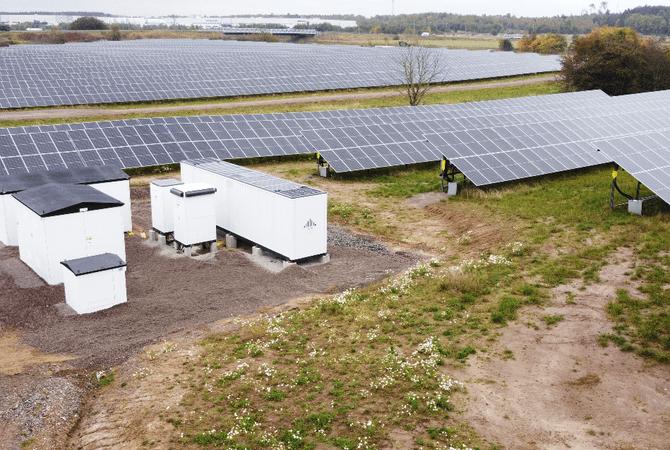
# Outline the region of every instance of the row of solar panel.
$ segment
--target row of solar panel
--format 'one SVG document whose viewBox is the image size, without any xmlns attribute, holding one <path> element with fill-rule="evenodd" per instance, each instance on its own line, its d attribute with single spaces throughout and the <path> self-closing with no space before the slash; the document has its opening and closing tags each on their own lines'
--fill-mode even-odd
<svg viewBox="0 0 670 450">
<path fill-rule="evenodd" d="M 490 114 L 494 109 L 483 106 L 488 103 L 505 106 L 503 101 L 480 103 L 468 108 L 458 105 L 444 105 L 412 108 L 408 107 L 368 110 L 349 110 L 324 112 L 263 115 L 208 116 L 142 119 L 0 129 L 0 157 L 4 160 L 5 172 L 30 171 L 71 164 L 117 164 L 127 167 L 172 163 L 185 158 L 214 156 L 224 159 L 305 153 L 329 148 L 320 144 L 308 130 L 331 129 L 345 129 L 344 124 L 358 124 L 361 131 L 368 138 L 359 145 L 400 143 L 425 141 L 424 134 L 442 131 L 471 129 L 501 122 L 491 122 L 492 118 L 466 119 L 468 115 Z M 538 97 L 525 105 L 523 111 L 539 111 L 567 109 L 577 110 L 577 106 L 592 105 L 594 97 L 605 95 L 598 91 L 576 94 L 562 94 Z M 421 161 L 439 156 L 429 154 L 422 158 L 401 158 L 388 161 L 391 165 L 406 161 Z M 351 163 L 346 166 L 338 165 L 335 161 L 333 168 L 340 171 L 351 170 L 361 166 Z M 515 122 L 527 122 L 536 117 L 523 112 Z M 460 119 L 425 120 L 452 116 L 453 110 L 459 110 Z M 517 116 L 506 112 L 498 117 L 508 121 Z M 380 125 L 365 125 L 379 119 Z M 21 157 L 26 157 L 22 168 Z M 511 99 L 510 104 L 520 101 Z"/>
<path fill-rule="evenodd" d="M 401 49 L 396 47 L 380 49 L 351 46 L 313 46 L 290 44 L 242 43 L 227 41 L 146 40 L 140 43 L 134 41 L 73 44 L 58 46 L 12 46 L 0 52 L 0 108 L 40 106 L 226 96 L 380 86 L 397 84 L 396 69 Z M 517 54 L 510 52 L 470 52 L 436 49 L 445 67 L 436 81 L 455 81 L 554 71 L 561 69 L 557 57 Z"/>
<path fill-rule="evenodd" d="M 631 136 L 664 130 L 670 122 L 669 101 L 670 91 L 611 99 L 598 91 L 456 105 L 434 105 L 425 107 L 262 115 L 212 116 L 142 119 L 47 126 L 0 129 L 0 158 L 5 174 L 58 168 L 110 164 L 126 167 L 150 166 L 206 157 L 225 159 L 304 153 L 319 151 L 335 171 L 342 172 L 435 161 L 445 156 L 475 184 L 482 185 L 584 167 L 610 161 L 607 151 L 595 152 L 594 142 L 614 137 Z M 642 156 L 644 170 L 625 161 L 635 171 L 651 174 L 650 183 L 657 188 L 665 182 L 658 170 L 667 172 L 667 165 L 649 168 L 647 163 L 659 164 L 667 155 L 659 157 Z M 352 123 L 359 119 L 380 118 L 385 123 L 378 125 L 342 126 L 343 118 Z M 451 118 L 456 111 L 459 119 Z"/>
</svg>

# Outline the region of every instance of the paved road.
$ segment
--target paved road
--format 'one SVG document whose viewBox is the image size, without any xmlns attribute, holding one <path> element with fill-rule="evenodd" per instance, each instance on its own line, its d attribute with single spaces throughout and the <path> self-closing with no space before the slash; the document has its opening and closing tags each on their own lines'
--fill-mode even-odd
<svg viewBox="0 0 670 450">
<path fill-rule="evenodd" d="M 70 118 L 91 117 L 111 117 L 132 114 L 153 114 L 170 113 L 180 111 L 192 111 L 197 112 L 202 111 L 239 108 L 244 107 L 314 103 L 330 101 L 342 101 L 399 96 L 400 92 L 394 91 L 379 92 L 346 93 L 331 95 L 318 95 L 306 97 L 275 99 L 266 99 L 234 102 L 145 107 L 125 109 L 88 108 L 41 109 L 14 111 L 8 110 L 0 111 L 0 121 Z M 433 88 L 430 92 L 442 92 L 465 91 L 543 83 L 554 80 L 553 76 L 520 80 L 487 83 L 481 84 L 445 86 Z"/>
</svg>

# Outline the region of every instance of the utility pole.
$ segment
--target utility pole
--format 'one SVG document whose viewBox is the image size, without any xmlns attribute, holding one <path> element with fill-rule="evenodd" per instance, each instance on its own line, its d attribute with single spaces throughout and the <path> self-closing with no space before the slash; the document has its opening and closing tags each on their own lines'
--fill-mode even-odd
<svg viewBox="0 0 670 450">
<path fill-rule="evenodd" d="M 394 0 L 392 0 L 392 16 L 394 16 Z"/>
</svg>

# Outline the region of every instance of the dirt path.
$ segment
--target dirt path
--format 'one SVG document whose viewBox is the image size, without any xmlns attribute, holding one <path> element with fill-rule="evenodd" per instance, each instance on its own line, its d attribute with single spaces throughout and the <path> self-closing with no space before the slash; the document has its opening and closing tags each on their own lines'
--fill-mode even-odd
<svg viewBox="0 0 670 450">
<path fill-rule="evenodd" d="M 186 111 L 197 113 L 205 111 L 250 107 L 286 105 L 357 100 L 400 96 L 401 94 L 395 91 L 380 92 L 347 93 L 330 95 L 316 95 L 307 97 L 255 100 L 234 102 L 147 107 L 123 109 L 111 109 L 90 107 L 58 109 L 35 109 L 15 111 L 5 110 L 0 112 L 0 121 L 7 121 L 93 117 L 112 117 L 132 114 L 155 115 Z M 536 84 L 555 80 L 554 76 L 528 79 L 479 84 L 436 87 L 430 92 L 444 92 L 465 91 Z"/>
<path fill-rule="evenodd" d="M 600 274 L 601 282 L 589 285 L 581 291 L 582 280 L 554 289 L 553 305 L 545 310 L 529 309 L 521 315 L 517 323 L 504 330 L 495 353 L 488 358 L 482 353 L 459 375 L 465 380 L 469 395 L 468 410 L 463 419 L 491 441 L 500 443 L 509 449 L 660 449 L 670 449 L 670 371 L 666 365 L 652 365 L 630 353 L 625 353 L 611 345 L 605 349 L 597 344 L 597 335 L 612 331 L 613 324 L 606 315 L 605 305 L 615 299 L 617 288 L 624 288 L 635 294 L 635 287 L 623 273 L 630 269 L 631 251 L 624 248 L 613 258 L 622 262 L 604 266 Z M 566 319 L 548 329 L 540 319 L 542 315 L 563 315 Z M 503 359 L 505 349 L 512 351 L 513 358 Z M 537 324 L 539 331 L 527 325 L 528 321 Z"/>
</svg>

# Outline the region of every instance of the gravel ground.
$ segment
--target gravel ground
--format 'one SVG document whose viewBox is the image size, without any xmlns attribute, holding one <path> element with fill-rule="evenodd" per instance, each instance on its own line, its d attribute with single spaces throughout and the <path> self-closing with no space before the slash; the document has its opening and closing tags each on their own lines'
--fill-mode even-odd
<svg viewBox="0 0 670 450">
<path fill-rule="evenodd" d="M 376 241 L 371 237 L 362 235 L 357 235 L 335 224 L 329 223 L 328 226 L 327 238 L 329 247 L 331 245 L 362 250 L 381 255 L 393 255 L 394 252 L 389 251 L 386 245 L 380 242 Z"/>
</svg>

